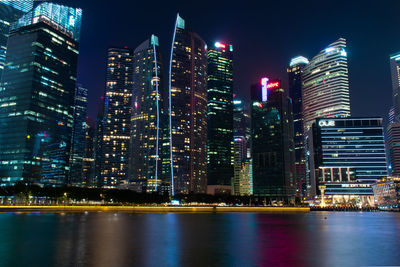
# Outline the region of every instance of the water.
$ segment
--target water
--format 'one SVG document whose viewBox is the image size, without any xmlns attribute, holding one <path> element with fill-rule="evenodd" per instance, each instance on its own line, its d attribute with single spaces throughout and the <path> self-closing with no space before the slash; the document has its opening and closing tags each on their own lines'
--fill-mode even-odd
<svg viewBox="0 0 400 267">
<path fill-rule="evenodd" d="M 377 266 L 400 265 L 400 213 L 336 212 L 312 212 L 307 214 L 262 214 L 240 213 L 219 214 L 207 213 L 161 213 L 157 214 L 145 213 L 141 214 L 135 213 L 0 213 L 0 266 L 319 266 Z"/>
</svg>

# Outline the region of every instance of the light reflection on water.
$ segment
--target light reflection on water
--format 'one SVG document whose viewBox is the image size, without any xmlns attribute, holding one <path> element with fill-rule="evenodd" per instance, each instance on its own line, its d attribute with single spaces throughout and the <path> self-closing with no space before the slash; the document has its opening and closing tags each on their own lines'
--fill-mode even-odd
<svg viewBox="0 0 400 267">
<path fill-rule="evenodd" d="M 201 213 L 103 213 L 0 213 L 0 266 L 365 266 L 400 265 L 400 213 L 314 212 L 305 214 Z"/>
</svg>

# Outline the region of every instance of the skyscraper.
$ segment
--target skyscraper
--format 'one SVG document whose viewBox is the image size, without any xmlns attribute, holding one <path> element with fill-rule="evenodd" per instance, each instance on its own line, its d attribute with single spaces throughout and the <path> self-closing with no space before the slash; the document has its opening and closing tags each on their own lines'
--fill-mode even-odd
<svg viewBox="0 0 400 267">
<path fill-rule="evenodd" d="M 390 64 L 392 84 L 392 94 L 393 106 L 390 111 L 389 116 L 389 123 L 387 129 L 387 136 L 388 152 L 392 174 L 394 176 L 400 175 L 400 111 L 400 52 L 394 54 L 390 56 Z"/>
<path fill-rule="evenodd" d="M 301 78 L 303 69 L 309 62 L 307 58 L 300 56 L 293 58 L 290 62 L 289 68 L 287 70 L 289 78 L 289 96 L 292 100 L 293 106 L 294 137 L 295 155 L 296 177 L 296 190 L 297 196 L 303 196 L 306 188 L 305 185 L 305 163 L 304 152 L 305 154 L 304 145 L 304 141 L 303 137 L 304 133 L 303 127 L 302 96 L 302 85 Z"/>
<path fill-rule="evenodd" d="M 24 15 L 17 23 L 12 26 L 7 48 L 6 67 L 3 73 L 2 89 L 0 93 L 0 174 L 1 184 L 13 184 L 19 181 L 53 185 L 65 184 L 69 175 L 71 140 L 73 121 L 73 113 L 79 45 L 79 38 L 82 10 L 49 3 L 42 3 L 32 11 Z M 74 22 L 65 24 L 66 19 Z"/>
<path fill-rule="evenodd" d="M 208 185 L 207 192 L 213 195 L 218 186 L 232 186 L 234 173 L 233 166 L 233 73 L 233 49 L 232 45 L 220 42 L 216 42 L 213 48 L 208 49 L 207 53 L 208 63 L 208 74 L 207 83 L 208 87 L 207 91 L 208 107 L 208 145 L 207 149 Z"/>
<path fill-rule="evenodd" d="M 252 138 L 251 143 L 251 148 L 253 160 L 253 192 L 255 196 L 268 197 L 272 200 L 290 202 L 294 202 L 295 192 L 295 162 L 293 136 L 293 127 L 292 106 L 291 99 L 287 97 L 283 89 L 279 80 L 270 80 L 267 78 L 262 78 L 260 84 L 253 85 L 251 89 L 251 134 Z"/>
<path fill-rule="evenodd" d="M 69 183 L 76 186 L 80 186 L 82 183 L 82 175 L 83 159 L 85 155 L 85 141 L 87 106 L 88 90 L 81 85 L 77 83 L 75 95 L 74 112 L 74 118 L 72 140 L 72 144 L 70 164 L 70 176 Z"/>
<path fill-rule="evenodd" d="M 130 150 L 131 128 L 132 95 L 133 75 L 133 50 L 126 48 L 109 48 L 107 54 L 107 63 L 106 88 L 103 100 L 103 105 L 100 111 L 101 115 L 98 132 L 101 137 L 97 145 L 96 158 L 97 161 L 96 166 L 99 170 L 97 177 L 99 185 L 108 188 L 125 187 L 129 185 L 129 180 L 128 173 Z"/>
<path fill-rule="evenodd" d="M 348 73 L 346 45 L 346 39 L 340 38 L 318 54 L 303 68 L 302 79 L 302 96 L 303 108 L 304 130 L 306 131 L 311 128 L 312 124 L 316 118 L 325 117 L 325 118 L 342 117 L 350 116 L 350 105 L 349 92 Z"/>
<path fill-rule="evenodd" d="M 169 115 L 170 123 L 169 127 L 170 131 L 171 175 L 171 193 L 205 192 L 207 184 L 207 68 L 206 45 L 199 35 L 189 30 L 183 19 L 177 15 L 172 42 L 169 75 Z"/>
<path fill-rule="evenodd" d="M 391 81 L 392 79 L 392 96 L 395 121 L 396 122 L 400 122 L 400 52 L 398 53 L 392 54 L 390 57 Z"/>
<path fill-rule="evenodd" d="M 97 185 L 94 179 L 94 167 L 95 167 L 94 163 L 95 159 L 94 160 L 95 142 L 95 122 L 88 117 L 85 124 L 85 144 L 83 161 L 82 165 L 81 184 L 83 186 L 96 187 Z"/>
<path fill-rule="evenodd" d="M 33 9 L 33 0 L 20 0 L 16 1 L 6 0 L 2 0 L 0 3 L 0 19 L 1 17 L 0 26 L 0 80 L 4 69 L 6 61 L 6 55 L 7 43 L 11 24 L 19 19 L 23 15 L 29 11 Z"/>
<path fill-rule="evenodd" d="M 149 192 L 158 191 L 161 183 L 161 175 L 162 135 L 161 120 L 163 103 L 161 95 L 162 91 L 162 79 L 163 67 L 159 48 L 158 37 L 152 34 L 151 38 L 145 41 L 134 50 L 134 70 L 133 89 L 134 103 L 132 119 L 132 151 L 131 156 L 132 160 L 131 169 L 131 175 L 135 182 L 141 190 Z"/>
<path fill-rule="evenodd" d="M 250 124 L 250 116 L 246 110 L 244 102 L 238 98 L 234 98 L 233 102 L 234 110 L 233 108 L 234 132 L 234 170 L 233 193 L 236 195 L 248 195 L 252 194 L 252 172 L 252 167 L 250 151 L 250 131 L 251 133 Z"/>
</svg>

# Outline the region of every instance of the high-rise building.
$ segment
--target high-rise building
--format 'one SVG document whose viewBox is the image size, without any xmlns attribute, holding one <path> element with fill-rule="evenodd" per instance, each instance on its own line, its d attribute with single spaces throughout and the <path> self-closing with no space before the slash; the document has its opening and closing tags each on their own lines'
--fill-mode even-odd
<svg viewBox="0 0 400 267">
<path fill-rule="evenodd" d="M 326 118 L 345 117 L 350 116 L 350 101 L 349 94 L 348 71 L 346 45 L 346 39 L 340 38 L 319 53 L 303 68 L 302 79 L 302 96 L 303 110 L 304 130 L 308 132 L 316 118 Z"/>
<path fill-rule="evenodd" d="M 233 159 L 233 49 L 232 45 L 220 42 L 216 42 L 213 48 L 209 48 L 207 52 L 208 65 L 207 88 L 208 110 L 208 140 L 207 153 L 208 181 L 207 192 L 213 195 L 218 186 L 232 186 L 233 176 L 234 176 Z"/>
<path fill-rule="evenodd" d="M 240 176 L 242 169 L 243 163 L 246 162 L 247 158 L 247 141 L 245 137 L 243 136 L 235 136 L 234 139 L 234 177 L 232 182 L 233 188 L 232 187 L 233 192 L 231 192 L 235 195 L 239 195 L 240 193 Z"/>
<path fill-rule="evenodd" d="M 162 136 L 163 132 L 161 127 L 162 113 L 162 79 L 163 67 L 159 48 L 158 37 L 152 34 L 151 38 L 145 41 L 134 50 L 134 71 L 133 88 L 134 104 L 132 118 L 132 133 L 131 174 L 133 179 L 140 191 L 154 192 L 159 191 L 162 181 L 161 177 L 162 167 L 161 161 L 162 151 Z"/>
<path fill-rule="evenodd" d="M 359 118 L 350 117 L 346 118 L 325 118 L 317 119 L 313 125 L 311 139 L 312 146 L 309 148 L 311 160 L 310 168 L 311 172 L 311 179 L 313 183 L 313 190 L 326 198 L 322 201 L 326 204 L 343 203 L 358 204 L 359 202 L 366 204 L 373 205 L 373 197 L 372 184 L 378 179 L 387 176 L 387 168 L 384 137 L 383 134 L 382 119 L 374 117 Z"/>
<path fill-rule="evenodd" d="M 21 16 L 33 9 L 33 0 L 0 0 L 0 19 L 1 17 L 0 24 L 0 80 L 6 63 L 6 55 L 7 43 L 11 24 L 18 20 Z"/>
<path fill-rule="evenodd" d="M 87 110 L 88 90 L 81 85 L 77 83 L 75 95 L 74 112 L 74 118 L 72 139 L 72 143 L 70 163 L 70 175 L 69 184 L 76 186 L 82 185 L 82 175 L 83 159 L 85 156 L 85 150 L 86 120 Z"/>
<path fill-rule="evenodd" d="M 293 58 L 290 62 L 289 68 L 287 70 L 289 78 L 289 96 L 292 100 L 293 106 L 294 139 L 295 153 L 296 179 L 296 195 L 300 197 L 304 195 L 306 190 L 305 181 L 305 158 L 304 141 L 303 137 L 304 133 L 303 127 L 302 96 L 302 82 L 301 78 L 303 69 L 309 62 L 307 58 L 300 56 Z"/>
<path fill-rule="evenodd" d="M 7 47 L 6 66 L 3 73 L 2 89 L 0 93 L 0 174 L 1 184 L 13 184 L 19 181 L 52 185 L 66 184 L 69 173 L 69 165 L 73 119 L 73 111 L 76 81 L 79 43 L 79 31 L 81 20 L 81 9 L 75 9 L 54 4 L 42 3 L 35 8 L 34 12 L 30 12 L 23 16 L 16 24 L 12 25 Z M 62 25 L 63 15 L 72 19 L 74 24 Z M 58 12 L 56 17 L 52 12 Z"/>
<path fill-rule="evenodd" d="M 181 17 L 177 15 L 172 42 L 169 75 L 169 117 L 170 123 L 169 127 L 170 131 L 169 136 L 171 167 L 171 193 L 206 192 L 207 182 L 207 68 L 206 45 L 200 36 L 189 29 Z"/>
<path fill-rule="evenodd" d="M 391 170 L 391 175 L 396 176 L 400 176 L 400 52 L 390 56 L 390 62 L 392 85 L 392 94 L 393 106 L 390 110 L 389 115 L 389 123 L 387 129 L 387 141 L 388 147 L 387 147 Z"/>
<path fill-rule="evenodd" d="M 97 126 L 102 128 L 97 130 L 98 134 L 102 136 L 98 140 L 96 155 L 96 168 L 99 168 L 96 174 L 96 178 L 99 185 L 106 188 L 129 187 L 129 179 L 128 174 L 130 151 L 131 127 L 132 96 L 133 76 L 133 50 L 126 48 L 109 48 L 107 54 L 107 63 L 106 88 L 103 100 L 103 105 L 100 111 L 101 116 Z"/>
<path fill-rule="evenodd" d="M 252 194 L 252 170 L 250 150 L 250 136 L 251 132 L 250 125 L 250 116 L 246 110 L 244 101 L 234 97 L 233 103 L 234 109 L 233 113 L 234 127 L 234 170 L 233 193 L 236 195 L 248 195 Z"/>
<path fill-rule="evenodd" d="M 400 52 L 391 55 L 390 58 L 391 79 L 392 81 L 392 95 L 394 114 L 394 118 L 395 122 L 399 122 L 400 120 Z"/>
<path fill-rule="evenodd" d="M 94 179 L 94 167 L 95 137 L 95 122 L 88 117 L 85 124 L 85 142 L 83 162 L 82 163 L 81 186 L 92 187 L 96 187 L 97 185 Z"/>
<path fill-rule="evenodd" d="M 272 200 L 290 202 L 294 202 L 295 192 L 295 161 L 293 137 L 293 127 L 292 106 L 291 99 L 287 97 L 283 89 L 279 80 L 270 80 L 267 78 L 262 78 L 260 84 L 253 85 L 251 89 L 251 153 L 253 161 L 253 192 L 255 196 L 268 197 Z"/>
</svg>

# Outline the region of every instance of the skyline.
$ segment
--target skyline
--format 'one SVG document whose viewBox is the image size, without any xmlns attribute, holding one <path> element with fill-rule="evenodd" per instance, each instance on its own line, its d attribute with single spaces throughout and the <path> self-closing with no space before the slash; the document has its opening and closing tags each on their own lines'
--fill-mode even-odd
<svg viewBox="0 0 400 267">
<path fill-rule="evenodd" d="M 391 8 L 370 1 L 361 7 L 356 3 L 346 3 L 342 1 L 334 5 L 324 4 L 318 6 L 323 12 L 317 10 L 316 2 L 306 5 L 298 3 L 283 4 L 273 3 L 268 4 L 268 9 L 262 8 L 255 9 L 250 3 L 225 5 L 221 3 L 215 3 L 212 7 L 205 2 L 196 10 L 192 9 L 188 3 L 177 4 L 150 11 L 143 3 L 137 3 L 123 8 L 117 4 L 105 7 L 107 3 L 90 1 L 83 2 L 74 0 L 55 2 L 83 8 L 84 15 L 78 75 L 78 81 L 89 89 L 89 117 L 96 118 L 100 97 L 105 89 L 106 49 L 112 46 L 121 46 L 136 47 L 151 34 L 159 35 L 161 49 L 164 55 L 168 55 L 175 18 L 178 11 L 188 22 L 196 32 L 203 37 L 210 47 L 216 40 L 232 43 L 235 49 L 234 64 L 235 81 L 234 89 L 248 103 L 250 86 L 262 76 L 276 77 L 281 79 L 286 90 L 287 88 L 287 68 L 291 58 L 300 55 L 311 58 L 328 45 L 340 37 L 346 38 L 349 70 L 350 96 L 353 116 L 381 116 L 387 121 L 387 114 L 392 103 L 389 55 L 398 51 L 400 46 L 400 37 L 390 30 L 393 22 L 394 24 L 396 7 L 400 7 L 400 3 L 391 3 Z M 378 89 L 382 97 L 377 104 L 375 94 Z M 314 23 L 298 18 L 313 18 L 319 23 Z M 206 21 L 200 15 L 203 11 L 209 13 Z M 101 34 L 96 30 L 91 30 L 92 26 L 101 28 Z M 261 14 L 268 13 L 268 19 L 263 20 Z M 364 70 L 358 66 L 372 66 Z M 275 42 L 269 42 L 271 35 Z M 151 20 L 145 18 L 152 14 Z M 115 30 L 117 25 L 120 30 Z"/>
</svg>

